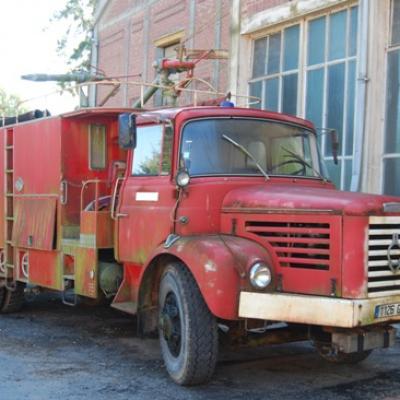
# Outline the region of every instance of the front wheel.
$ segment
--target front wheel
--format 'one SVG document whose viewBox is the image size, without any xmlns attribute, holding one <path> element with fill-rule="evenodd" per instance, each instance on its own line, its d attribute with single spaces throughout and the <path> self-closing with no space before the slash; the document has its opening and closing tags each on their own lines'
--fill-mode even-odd
<svg viewBox="0 0 400 400">
<path fill-rule="evenodd" d="M 159 335 L 162 355 L 168 372 L 174 381 L 181 385 L 193 385 L 203 383 L 210 379 L 215 369 L 218 352 L 218 333 L 216 319 L 210 312 L 193 277 L 187 268 L 182 263 L 171 263 L 166 268 L 161 278 L 159 296 Z"/>
</svg>

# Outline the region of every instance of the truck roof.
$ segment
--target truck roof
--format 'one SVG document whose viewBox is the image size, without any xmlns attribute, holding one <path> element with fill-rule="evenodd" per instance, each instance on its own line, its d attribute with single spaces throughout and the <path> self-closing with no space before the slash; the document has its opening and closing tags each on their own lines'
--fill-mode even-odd
<svg viewBox="0 0 400 400">
<path fill-rule="evenodd" d="M 215 116 L 251 117 L 255 118 L 270 119 L 304 126 L 314 130 L 314 126 L 310 121 L 290 115 L 269 111 L 255 109 L 235 107 L 202 106 L 192 107 L 170 108 L 154 109 L 150 110 L 127 108 L 87 108 L 67 113 L 61 115 L 62 118 L 70 118 L 94 116 L 94 115 L 103 116 L 115 116 L 121 113 L 128 112 L 134 113 L 138 115 L 138 123 L 148 123 L 154 120 L 174 119 L 180 115 L 184 118 L 195 118 Z"/>
</svg>

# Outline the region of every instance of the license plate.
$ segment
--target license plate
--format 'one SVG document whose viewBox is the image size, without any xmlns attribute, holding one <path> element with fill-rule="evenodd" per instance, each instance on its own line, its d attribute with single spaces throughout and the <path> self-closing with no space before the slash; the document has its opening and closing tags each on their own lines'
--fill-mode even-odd
<svg viewBox="0 0 400 400">
<path fill-rule="evenodd" d="M 400 314 L 400 303 L 394 303 L 396 304 L 391 304 L 379 305 L 375 307 L 375 318 L 385 318 L 395 316 L 399 316 Z"/>
</svg>

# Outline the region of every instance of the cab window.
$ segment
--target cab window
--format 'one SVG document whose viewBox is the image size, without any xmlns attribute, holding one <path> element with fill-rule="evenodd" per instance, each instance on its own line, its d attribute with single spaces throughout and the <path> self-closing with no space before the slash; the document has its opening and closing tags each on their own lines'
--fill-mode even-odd
<svg viewBox="0 0 400 400">
<path fill-rule="evenodd" d="M 106 130 L 105 125 L 91 124 L 89 126 L 89 170 L 100 170 L 105 169 L 107 165 L 106 154 L 107 149 Z"/>
<path fill-rule="evenodd" d="M 148 176 L 169 175 L 171 168 L 172 138 L 172 127 L 165 125 L 152 125 L 137 128 L 137 144 L 134 151 L 132 169 L 132 175 L 139 176 Z"/>
</svg>

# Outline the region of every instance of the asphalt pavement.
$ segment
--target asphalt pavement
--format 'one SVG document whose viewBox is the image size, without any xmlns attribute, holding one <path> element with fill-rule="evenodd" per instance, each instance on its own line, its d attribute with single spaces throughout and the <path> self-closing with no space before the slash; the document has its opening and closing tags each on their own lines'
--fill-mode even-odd
<svg viewBox="0 0 400 400">
<path fill-rule="evenodd" d="M 59 299 L 45 296 L 27 304 L 25 308 L 17 314 L 0 316 L 0 400 L 31 400 L 64 399 L 69 400 L 186 399 L 215 399 L 219 400 L 244 399 L 355 400 L 400 400 L 400 338 L 393 349 L 375 351 L 364 363 L 354 366 L 333 365 L 322 360 L 308 342 L 288 344 L 236 351 L 222 350 L 214 379 L 207 385 L 189 388 L 179 387 L 170 380 L 163 366 L 157 339 L 141 339 L 137 337 L 135 319 L 110 308 L 81 306 L 73 308 L 62 305 Z"/>
</svg>

